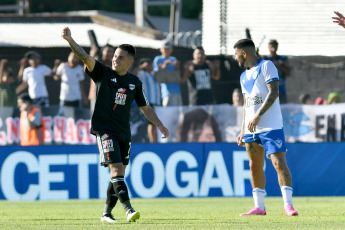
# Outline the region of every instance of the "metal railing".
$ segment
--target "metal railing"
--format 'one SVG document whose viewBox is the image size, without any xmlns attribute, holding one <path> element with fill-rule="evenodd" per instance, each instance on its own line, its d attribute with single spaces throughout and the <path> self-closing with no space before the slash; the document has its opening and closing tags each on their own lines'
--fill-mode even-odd
<svg viewBox="0 0 345 230">
<path fill-rule="evenodd" d="M 171 41 L 174 45 L 174 46 L 191 48 L 195 49 L 197 47 L 202 45 L 202 34 L 201 30 L 196 30 L 198 31 L 191 31 L 183 32 L 175 33 L 177 32 L 171 33 L 165 33 L 166 39 L 164 40 Z"/>
</svg>

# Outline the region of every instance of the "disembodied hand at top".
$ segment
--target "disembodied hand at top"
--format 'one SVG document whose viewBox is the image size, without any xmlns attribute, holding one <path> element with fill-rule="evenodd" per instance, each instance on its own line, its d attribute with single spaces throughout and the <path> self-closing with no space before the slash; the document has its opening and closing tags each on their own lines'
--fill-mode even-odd
<svg viewBox="0 0 345 230">
<path fill-rule="evenodd" d="M 338 17 L 333 17 L 331 18 L 335 21 L 332 22 L 336 23 L 344 28 L 345 28 L 345 17 L 340 13 L 338 11 L 334 11 L 334 12 L 337 16 Z"/>
</svg>

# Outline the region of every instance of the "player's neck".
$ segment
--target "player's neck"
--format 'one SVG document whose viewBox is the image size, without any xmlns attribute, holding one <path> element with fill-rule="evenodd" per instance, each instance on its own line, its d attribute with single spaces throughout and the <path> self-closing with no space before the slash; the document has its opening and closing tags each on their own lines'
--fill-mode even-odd
<svg viewBox="0 0 345 230">
<path fill-rule="evenodd" d="M 123 76 L 127 74 L 128 71 L 127 70 L 125 71 L 115 71 L 119 76 Z"/>
<path fill-rule="evenodd" d="M 256 65 L 259 60 L 260 59 L 256 56 L 251 56 L 247 58 L 247 62 L 249 69 Z"/>
</svg>

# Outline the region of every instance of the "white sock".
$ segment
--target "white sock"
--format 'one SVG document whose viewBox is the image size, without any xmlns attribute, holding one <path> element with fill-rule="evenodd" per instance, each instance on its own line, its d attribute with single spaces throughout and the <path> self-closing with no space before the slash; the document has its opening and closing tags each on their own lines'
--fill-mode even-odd
<svg viewBox="0 0 345 230">
<path fill-rule="evenodd" d="M 284 203 L 284 205 L 285 209 L 287 205 L 289 205 L 293 206 L 292 203 L 292 199 L 293 189 L 291 187 L 287 186 L 282 186 L 281 189 L 283 199 Z"/>
<path fill-rule="evenodd" d="M 256 207 L 262 210 L 265 210 L 264 198 L 265 196 L 265 190 L 258 188 L 254 188 L 252 192 L 254 200 L 255 207 Z"/>
</svg>

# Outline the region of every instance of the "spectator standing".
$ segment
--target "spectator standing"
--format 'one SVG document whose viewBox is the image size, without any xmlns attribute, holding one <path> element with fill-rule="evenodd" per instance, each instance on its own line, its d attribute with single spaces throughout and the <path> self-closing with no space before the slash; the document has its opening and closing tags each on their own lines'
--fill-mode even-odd
<svg viewBox="0 0 345 230">
<path fill-rule="evenodd" d="M 161 55 L 155 57 L 153 63 L 153 68 L 154 72 L 163 71 L 176 71 L 180 69 L 180 63 L 175 57 L 171 56 L 173 50 L 173 46 L 171 42 L 165 42 L 160 49 Z M 177 106 L 182 105 L 182 99 L 180 86 L 180 82 L 175 82 L 177 83 L 162 83 L 161 86 L 162 105 L 165 106 Z"/>
<path fill-rule="evenodd" d="M 0 62 L 0 107 L 6 106 L 11 107 L 16 107 L 17 103 L 17 99 L 16 90 L 19 84 L 17 79 L 14 75 L 12 69 L 8 68 L 6 68 L 7 59 L 2 59 Z"/>
<path fill-rule="evenodd" d="M 57 69 L 56 73 L 54 77 L 55 80 L 61 80 L 60 99 L 60 108 L 58 113 L 60 116 L 63 112 L 63 106 L 69 106 L 81 109 L 83 104 L 87 104 L 87 99 L 84 91 L 83 82 L 84 78 L 85 80 L 84 74 L 83 67 L 79 65 L 79 59 L 72 51 L 68 57 L 68 61 L 65 63 L 61 63 Z M 56 60 L 56 63 L 60 62 L 60 60 Z"/>
<path fill-rule="evenodd" d="M 107 44 L 101 49 L 100 53 L 99 50 L 97 47 L 93 46 L 90 51 L 90 56 L 94 57 L 97 60 L 101 62 L 105 65 L 111 67 L 112 65 L 112 60 L 115 49 L 112 45 L 108 44 Z M 90 86 L 88 98 L 90 101 L 90 107 L 91 113 L 92 115 L 94 110 L 96 99 L 96 86 L 95 82 L 91 79 L 90 80 Z"/>
<path fill-rule="evenodd" d="M 331 92 L 331 94 L 330 92 L 327 98 L 327 104 L 336 104 L 341 102 L 341 98 L 339 94 L 335 92 Z"/>
<path fill-rule="evenodd" d="M 212 86 L 212 80 L 219 80 L 220 76 L 219 65 L 216 67 L 211 61 L 207 60 L 206 61 L 206 57 L 203 47 L 197 47 L 193 53 L 193 60 L 187 62 L 184 66 L 182 77 L 182 83 L 189 79 L 189 105 L 205 105 L 214 104 L 215 102 L 213 95 Z"/>
<path fill-rule="evenodd" d="M 326 100 L 321 97 L 317 97 L 315 100 L 315 105 L 326 105 L 327 104 L 327 100 Z"/>
<path fill-rule="evenodd" d="M 139 60 L 139 69 L 140 69 L 137 74 L 138 78 L 140 79 L 143 84 L 143 88 L 145 91 L 148 100 L 151 106 L 152 107 L 159 106 L 161 105 L 160 86 L 155 80 L 154 75 L 152 61 L 148 58 L 143 58 Z M 148 134 L 150 143 L 154 143 L 157 142 L 157 131 L 155 126 L 151 123 L 149 123 L 148 128 Z"/>
<path fill-rule="evenodd" d="M 286 82 L 286 78 L 290 76 L 290 70 L 289 61 L 287 56 L 282 56 L 277 54 L 278 47 L 278 43 L 277 40 L 270 40 L 268 44 L 268 47 L 270 54 L 269 56 L 265 56 L 264 59 L 272 61 L 276 68 L 277 68 L 279 77 L 279 99 L 281 104 L 283 104 L 287 103 Z"/>
<path fill-rule="evenodd" d="M 48 93 L 45 82 L 45 76 L 52 76 L 56 73 L 51 70 L 51 68 L 41 63 L 41 56 L 38 52 L 34 51 L 30 51 L 25 54 L 25 58 L 27 59 L 30 66 L 24 69 L 23 74 L 23 82 L 16 88 L 16 93 L 19 94 L 28 88 L 29 95 L 32 100 L 34 105 L 40 106 L 49 107 L 49 102 Z M 58 67 L 56 62 L 54 70 Z"/>
<path fill-rule="evenodd" d="M 302 104 L 309 105 L 314 104 L 311 98 L 311 95 L 309 94 L 301 94 L 299 97 L 299 102 Z"/>
<path fill-rule="evenodd" d="M 43 117 L 40 109 L 33 106 L 31 98 L 25 94 L 18 97 L 18 107 L 20 111 L 20 142 L 21 146 L 39 145 L 43 144 L 44 138 L 43 121 L 42 119 Z"/>
<path fill-rule="evenodd" d="M 232 106 L 243 106 L 243 95 L 240 89 L 239 88 L 235 88 L 233 91 L 232 98 L 232 104 L 233 102 Z"/>
</svg>

